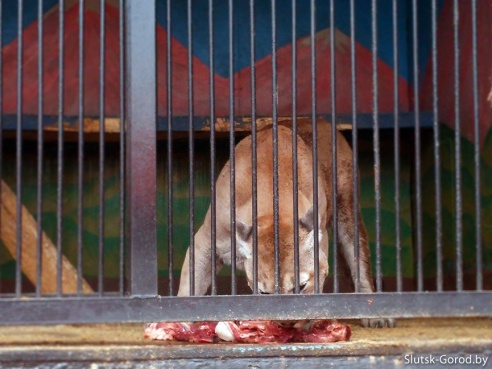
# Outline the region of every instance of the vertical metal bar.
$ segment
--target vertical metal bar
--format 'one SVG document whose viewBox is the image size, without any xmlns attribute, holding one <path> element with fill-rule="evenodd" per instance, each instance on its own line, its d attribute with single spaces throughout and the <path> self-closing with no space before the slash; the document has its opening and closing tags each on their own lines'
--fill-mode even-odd
<svg viewBox="0 0 492 369">
<path fill-rule="evenodd" d="M 173 237 L 174 233 L 173 228 L 173 125 L 172 118 L 173 114 L 172 105 L 172 13 L 171 0 L 167 0 L 166 5 L 166 9 L 167 17 L 166 21 L 167 25 L 166 43 L 167 83 L 166 90 L 167 98 L 167 171 L 168 193 L 168 206 L 167 211 L 168 233 L 168 264 L 169 286 L 169 295 L 173 295 L 174 287 L 174 254 Z"/>
<path fill-rule="evenodd" d="M 472 24 L 472 69 L 473 91 L 473 105 L 474 127 L 474 160 L 475 182 L 475 226 L 476 248 L 476 290 L 481 291 L 483 287 L 482 260 L 481 218 L 481 191 L 480 158 L 480 134 L 478 92 L 478 72 L 477 49 L 477 5 L 476 0 L 471 0 Z"/>
<path fill-rule="evenodd" d="M 59 67 L 58 72 L 59 76 L 58 91 L 59 98 L 58 103 L 58 122 L 57 126 L 58 132 L 58 151 L 57 174 L 57 295 L 61 297 L 62 291 L 62 250 L 63 234 L 62 230 L 63 214 L 63 162 L 63 141 L 64 137 L 63 126 L 64 100 L 64 0 L 59 0 Z"/>
<path fill-rule="evenodd" d="M 420 136 L 420 115 L 419 92 L 419 77 L 418 54 L 418 31 L 417 20 L 418 16 L 417 9 L 417 0 L 412 0 L 412 31 L 413 53 L 414 100 L 415 105 L 414 109 L 415 117 L 415 125 L 414 129 L 415 139 L 415 187 L 416 217 L 415 221 L 417 226 L 416 231 L 417 255 L 417 277 L 418 291 L 423 291 L 423 273 L 422 250 L 422 220 L 421 197 L 421 159 Z"/>
<path fill-rule="evenodd" d="M 250 14 L 250 58 L 251 80 L 251 110 L 252 132 L 252 210 L 253 230 L 252 234 L 253 250 L 253 293 L 258 295 L 258 217 L 257 204 L 258 206 L 257 193 L 257 136 L 256 113 L 256 94 L 255 59 L 255 17 L 254 0 L 250 0 L 249 6 Z"/>
<path fill-rule="evenodd" d="M 4 53 L 0 52 L 0 179 L 3 178 L 3 127 L 3 68 L 3 54 Z M 4 1 L 0 0 L 0 45 L 3 45 L 3 14 L 3 2 Z M 2 206 L 2 185 L 0 181 L 0 209 Z M 2 221 L 1 210 L 0 213 L 0 230 L 2 226 Z"/>
<path fill-rule="evenodd" d="M 460 292 L 463 288 L 463 272 L 462 249 L 463 245 L 462 238 L 462 203 L 461 180 L 461 134 L 460 111 L 460 70 L 459 72 L 460 64 L 459 25 L 459 15 L 458 0 L 453 0 L 453 12 L 454 58 L 454 78 L 455 122 L 454 132 L 455 134 L 455 164 L 456 210 L 456 289 Z"/>
<path fill-rule="evenodd" d="M 105 54 L 105 0 L 100 0 L 100 43 L 99 88 L 99 101 L 100 107 L 99 118 L 100 122 L 99 131 L 99 219 L 98 228 L 99 238 L 98 243 L 99 247 L 98 262 L 98 291 L 99 295 L 102 295 L 104 291 L 104 252 L 105 224 L 104 220 L 105 214 L 105 205 L 104 186 L 105 164 L 105 141 L 104 143 L 105 131 Z"/>
<path fill-rule="evenodd" d="M 395 176 L 395 221 L 396 225 L 395 229 L 396 245 L 396 261 L 397 283 L 397 291 L 401 292 L 403 287 L 402 274 L 402 265 L 401 258 L 402 254 L 401 245 L 401 230 L 400 226 L 401 218 L 400 182 L 400 138 L 399 115 L 399 69 L 398 34 L 398 0 L 393 0 L 392 8 L 393 34 L 393 69 L 394 73 L 393 77 L 394 107 L 394 154 Z"/>
<path fill-rule="evenodd" d="M 84 198 L 83 185 L 84 149 L 84 62 L 85 58 L 84 43 L 84 19 L 85 5 L 84 0 L 80 0 L 79 5 L 79 89 L 78 93 L 79 101 L 79 115 L 78 119 L 79 123 L 78 140 L 78 222 L 77 245 L 77 271 L 78 269 L 77 290 L 78 294 L 81 294 L 82 289 L 83 271 L 83 211 L 84 209 L 83 204 Z"/>
<path fill-rule="evenodd" d="M 229 50 L 229 101 L 230 123 L 229 140 L 230 162 L 230 195 L 231 193 L 230 204 L 231 248 L 231 294 L 235 295 L 237 292 L 236 281 L 237 277 L 236 264 L 236 228 L 235 195 L 235 150 L 234 113 L 234 44 L 233 39 L 234 35 L 233 6 L 233 1 L 229 0 L 228 5 Z"/>
<path fill-rule="evenodd" d="M 195 295 L 195 253 L 194 230 L 194 215 L 195 204 L 194 191 L 195 187 L 194 180 L 194 141 L 193 118 L 194 111 L 193 100 L 193 48 L 192 25 L 192 0 L 187 0 L 187 26 L 188 48 L 187 58 L 188 64 L 188 113 L 189 157 L 189 214 L 190 260 L 190 284 L 189 288 L 190 296 Z"/>
<path fill-rule="evenodd" d="M 357 123 L 357 86 L 356 82 L 357 78 L 356 71 L 355 29 L 355 0 L 350 0 L 350 34 L 351 42 L 350 46 L 351 62 L 351 89 L 352 111 L 352 126 L 353 174 L 354 198 L 354 205 L 353 209 L 354 213 L 354 255 L 356 266 L 355 280 L 354 281 L 355 292 L 359 292 L 360 288 L 360 274 L 359 251 L 359 207 L 358 184 L 358 153 L 357 144 L 358 140 Z"/>
<path fill-rule="evenodd" d="M 119 45 L 120 89 L 119 93 L 120 103 L 120 133 L 119 137 L 120 141 L 120 166 L 119 171 L 120 183 L 119 194 L 120 192 L 119 202 L 120 226 L 119 275 L 119 291 L 120 295 L 124 294 L 125 242 L 125 162 L 125 132 L 124 128 L 125 120 L 125 77 L 124 73 L 125 69 L 125 56 L 124 39 L 125 31 L 124 16 L 125 0 L 119 0 Z"/>
<path fill-rule="evenodd" d="M 319 273 L 319 235 L 318 206 L 318 154 L 316 104 L 316 20 L 316 4 L 315 0 L 311 0 L 310 13 L 310 25 L 311 55 L 311 109 L 312 131 L 312 148 L 313 170 L 313 210 L 314 232 L 314 293 L 320 293 Z"/>
<path fill-rule="evenodd" d="M 435 183 L 435 198 L 436 236 L 436 247 L 437 291 L 443 291 L 442 245 L 442 220 L 441 203 L 440 152 L 439 148 L 440 146 L 438 96 L 438 71 L 437 48 L 437 5 L 436 0 L 432 0 L 432 83 L 433 105 L 433 119 L 434 153 Z"/>
<path fill-rule="evenodd" d="M 382 292 L 382 277 L 381 266 L 382 262 L 381 245 L 381 201 L 380 150 L 379 125 L 379 118 L 378 73 L 378 43 L 377 39 L 378 35 L 377 6 L 377 0 L 371 0 L 371 16 L 372 22 L 371 26 L 372 32 L 372 57 L 373 79 L 372 83 L 373 95 L 373 139 L 374 161 L 374 175 L 375 197 L 375 205 L 376 217 L 375 221 L 376 245 L 376 288 L 377 292 Z"/>
<path fill-rule="evenodd" d="M 215 78 L 214 57 L 214 35 L 213 0 L 209 0 L 209 57 L 210 73 L 209 77 L 210 111 L 210 154 L 211 162 L 210 175 L 211 197 L 211 256 L 212 266 L 211 271 L 212 277 L 211 292 L 212 296 L 217 294 L 217 268 L 216 263 L 217 259 L 216 250 L 216 189 L 215 185 L 216 171 L 216 152 L 215 117 L 215 87 L 214 82 Z"/>
<path fill-rule="evenodd" d="M 16 144 L 16 230 L 16 281 L 15 292 L 17 297 L 20 297 L 22 290 L 22 211 L 22 95 L 23 91 L 22 86 L 23 82 L 22 78 L 23 54 L 23 24 L 22 20 L 23 12 L 23 0 L 18 0 L 17 29 L 17 39 L 18 43 L 17 54 L 17 89 Z"/>
<path fill-rule="evenodd" d="M 296 294 L 300 293 L 300 272 L 299 239 L 298 189 L 298 178 L 297 143 L 297 18 L 296 0 L 292 0 L 292 139 L 293 157 L 292 162 L 293 184 L 293 211 L 294 241 L 294 264 L 295 286 L 294 290 Z"/>
<path fill-rule="evenodd" d="M 127 120 L 126 159 L 126 195 L 128 216 L 126 232 L 128 232 L 127 273 L 129 293 L 135 295 L 157 295 L 157 289 L 156 187 L 156 42 L 155 3 L 144 6 L 134 1 L 125 1 L 125 23 L 126 41 L 125 45 L 126 63 L 126 116 Z"/>
<path fill-rule="evenodd" d="M 37 209 L 37 227 L 36 231 L 37 235 L 36 246 L 36 296 L 41 297 L 42 275 L 42 265 L 43 219 L 43 148 L 43 91 L 43 13 L 43 1 L 39 0 L 38 5 L 38 12 L 37 16 L 38 26 L 38 106 L 37 137 Z"/>
<path fill-rule="evenodd" d="M 273 146 L 273 164 L 274 168 L 273 179 L 273 185 L 274 233 L 274 254 L 275 272 L 274 285 L 276 294 L 280 293 L 280 260 L 279 237 L 279 203 L 278 152 L 278 115 L 277 117 L 278 99 L 277 72 L 276 37 L 276 0 L 271 0 L 271 16 L 272 38 L 272 102 Z"/>
<path fill-rule="evenodd" d="M 79 76 L 78 97 L 79 110 L 78 115 L 79 128 L 78 135 L 78 195 L 77 199 L 78 203 L 77 222 L 78 226 L 77 233 L 77 293 L 81 294 L 82 290 L 83 268 L 83 202 L 84 198 L 83 187 L 84 147 L 84 58 L 84 20 L 85 2 L 84 0 L 80 0 L 79 5 L 79 68 L 78 72 Z"/>
<path fill-rule="evenodd" d="M 331 95 L 331 103 L 332 155 L 332 207 L 333 251 L 333 292 L 338 294 L 339 290 L 338 261 L 338 204 L 337 200 L 338 194 L 337 187 L 338 183 L 337 142 L 336 111 L 336 53 L 335 44 L 336 40 L 335 35 L 335 0 L 330 0 L 330 54 L 331 58 L 330 63 Z"/>
</svg>

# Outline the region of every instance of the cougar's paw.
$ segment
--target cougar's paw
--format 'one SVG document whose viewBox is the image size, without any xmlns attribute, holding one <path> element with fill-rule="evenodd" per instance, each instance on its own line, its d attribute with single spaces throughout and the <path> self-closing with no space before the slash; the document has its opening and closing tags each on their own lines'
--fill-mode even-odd
<svg viewBox="0 0 492 369">
<path fill-rule="evenodd" d="M 363 327 L 370 328 L 383 328 L 387 327 L 389 328 L 393 328 L 397 325 L 395 319 L 391 318 L 372 318 L 370 319 L 361 319 L 361 323 Z"/>
</svg>

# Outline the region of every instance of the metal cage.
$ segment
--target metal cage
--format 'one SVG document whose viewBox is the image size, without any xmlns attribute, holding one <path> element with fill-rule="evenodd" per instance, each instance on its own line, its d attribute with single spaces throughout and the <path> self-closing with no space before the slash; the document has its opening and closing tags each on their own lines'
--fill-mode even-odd
<svg viewBox="0 0 492 369">
<path fill-rule="evenodd" d="M 491 316 L 492 294 L 486 277 L 492 273 L 485 204 L 487 194 L 485 129 L 489 126 L 490 52 L 492 6 L 488 0 L 455 1 L 297 1 L 211 0 L 207 2 L 79 0 L 76 5 L 63 1 L 18 2 L 0 1 L 2 53 L 0 60 L 0 123 L 1 231 L 5 257 L 2 276 L 13 270 L 12 283 L 2 282 L 0 297 L 0 325 L 26 324 L 219 320 L 474 316 Z M 313 294 L 300 294 L 298 225 L 295 221 L 295 294 L 280 294 L 280 245 L 278 177 L 278 128 L 287 123 L 296 138 L 300 122 L 309 122 L 312 132 L 313 198 L 318 198 L 318 131 L 330 126 L 332 159 L 331 194 L 333 213 L 329 294 L 316 282 Z M 239 294 L 242 277 L 235 262 L 237 255 L 235 191 L 237 180 L 235 150 L 238 137 L 252 134 L 252 167 L 257 169 L 256 140 L 266 121 L 271 125 L 273 154 L 274 294 L 262 295 L 258 283 L 258 193 L 263 191 L 261 175 L 253 168 L 250 184 L 252 196 L 253 294 Z M 355 263 L 359 265 L 359 222 L 360 188 L 369 182 L 373 187 L 371 216 L 375 280 L 375 293 L 359 292 L 359 267 L 355 279 L 355 293 L 342 291 L 343 276 L 339 272 L 337 189 L 337 129 L 345 129 L 353 152 Z M 190 238 L 190 295 L 195 295 L 195 234 L 203 215 L 197 216 L 197 192 L 205 187 L 211 208 L 211 296 L 176 297 L 180 267 L 174 245 L 179 237 Z M 217 179 L 221 154 L 230 164 L 230 276 L 218 278 L 217 251 Z M 383 201 L 394 209 L 394 248 L 381 247 L 387 230 L 382 219 Z M 370 177 L 359 186 L 360 139 L 370 141 Z M 443 174 L 443 124 L 452 128 L 452 170 Z M 383 285 L 385 253 L 392 254 L 394 289 Z M 410 220 L 411 252 L 402 251 L 403 212 Z M 185 186 L 174 188 L 178 159 L 187 164 Z M 110 169 L 117 178 L 113 205 L 108 204 L 107 173 Z M 382 169 L 382 140 L 390 144 L 391 174 Z M 434 235 L 431 261 L 425 261 L 423 234 L 430 231 Z M 67 245 L 67 220 L 63 217 L 71 211 L 76 225 L 72 243 Z M 409 200 L 402 206 L 401 172 L 407 169 Z M 314 238 L 313 274 L 319 273 L 319 238 Z M 95 183 L 93 213 L 86 213 L 89 184 Z M 197 182 L 196 172 L 207 162 L 207 184 Z M 298 203 L 297 166 L 293 160 L 294 205 Z M 107 283 L 106 265 L 114 263 L 114 284 Z M 404 263 L 412 272 L 410 287 L 404 287 Z M 443 197 L 452 195 L 452 215 L 445 209 Z M 450 175 L 453 189 L 443 189 L 444 175 Z M 465 237 L 464 221 L 470 223 L 472 242 Z M 409 151 L 403 168 L 403 145 L 411 143 Z M 381 181 L 392 184 L 391 197 L 386 194 Z M 90 162 L 95 175 L 87 179 L 84 174 Z M 117 209 L 114 218 L 107 218 L 110 205 Z M 181 193 L 186 193 L 184 204 L 176 211 Z M 97 229 L 91 239 L 85 231 L 88 226 Z M 49 190 L 46 178 L 54 178 L 53 191 Z M 117 239 L 110 249 L 106 243 L 109 236 Z M 230 295 L 218 293 L 225 282 Z M 166 198 L 165 207 L 159 207 L 158 196 Z M 314 201 L 314 219 L 318 219 L 318 202 Z M 186 228 L 176 228 L 186 214 Z M 63 192 L 72 185 L 75 197 Z M 108 227 L 115 225 L 115 235 L 108 235 Z M 24 182 L 33 173 L 32 187 Z M 314 222 L 314 233 L 318 235 L 318 222 Z M 53 211 L 45 209 L 56 200 Z M 157 233 L 165 223 L 164 236 Z M 295 220 L 301 215 L 295 205 Z M 92 277 L 84 278 L 90 268 Z"/>
</svg>

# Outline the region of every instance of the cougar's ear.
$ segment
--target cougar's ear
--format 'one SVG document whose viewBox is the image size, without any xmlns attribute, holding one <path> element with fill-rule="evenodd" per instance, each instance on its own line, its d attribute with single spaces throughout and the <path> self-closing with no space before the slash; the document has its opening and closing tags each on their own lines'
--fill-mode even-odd
<svg viewBox="0 0 492 369">
<path fill-rule="evenodd" d="M 307 211 L 300 219 L 300 224 L 302 228 L 309 232 L 313 230 L 314 228 L 313 205 Z"/>
<path fill-rule="evenodd" d="M 252 233 L 252 226 L 248 225 L 243 222 L 238 220 L 236 223 L 236 238 L 238 241 L 238 249 L 239 253 L 246 257 L 251 257 L 251 252 L 250 247 L 248 243 L 251 237 Z"/>
</svg>

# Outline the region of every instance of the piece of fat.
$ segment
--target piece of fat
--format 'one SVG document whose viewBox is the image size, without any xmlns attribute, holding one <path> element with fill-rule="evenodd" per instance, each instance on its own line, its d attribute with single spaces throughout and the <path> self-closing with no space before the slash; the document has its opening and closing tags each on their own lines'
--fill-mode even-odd
<svg viewBox="0 0 492 369">
<path fill-rule="evenodd" d="M 223 322 L 219 322 L 215 328 L 215 332 L 219 338 L 225 341 L 232 342 L 234 341 L 234 335 L 231 329 L 227 323 Z"/>
</svg>

